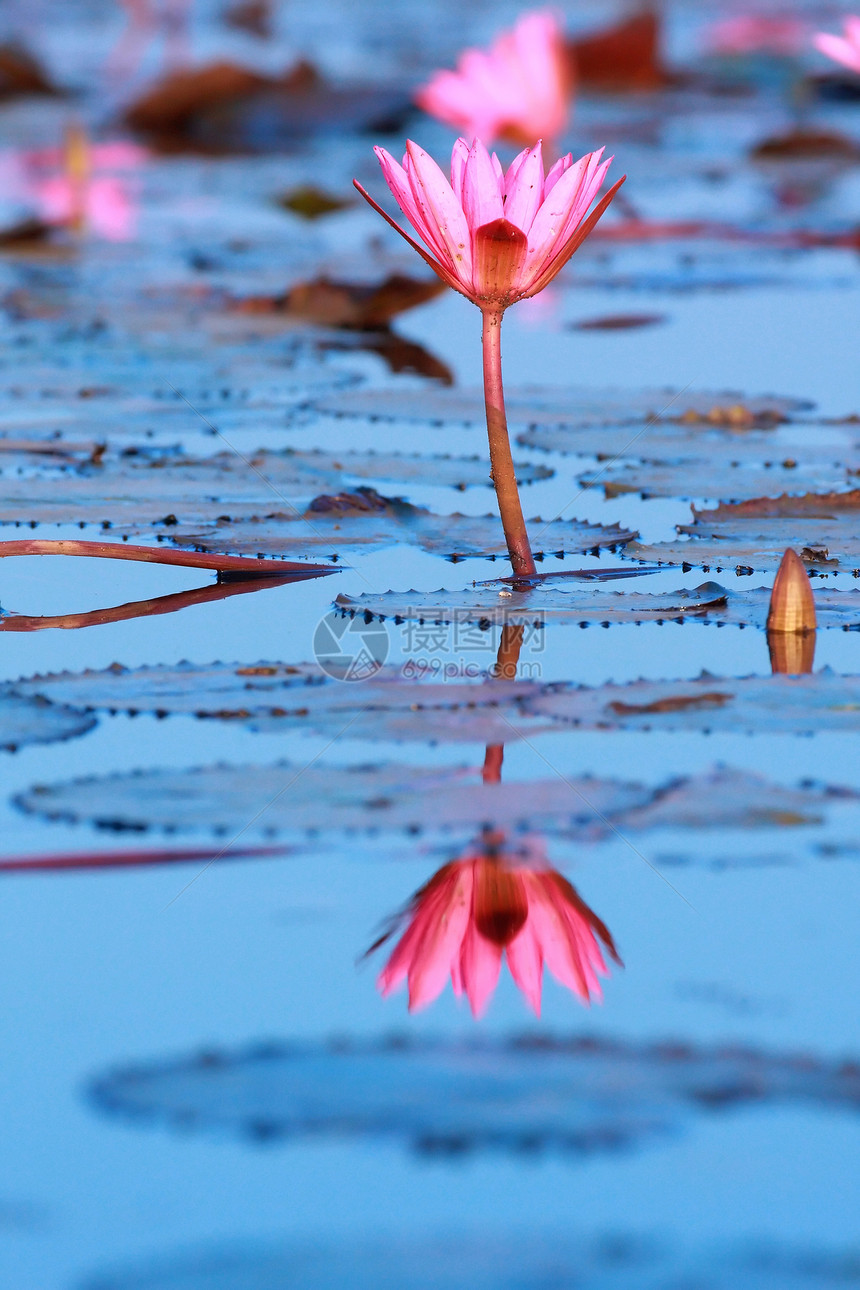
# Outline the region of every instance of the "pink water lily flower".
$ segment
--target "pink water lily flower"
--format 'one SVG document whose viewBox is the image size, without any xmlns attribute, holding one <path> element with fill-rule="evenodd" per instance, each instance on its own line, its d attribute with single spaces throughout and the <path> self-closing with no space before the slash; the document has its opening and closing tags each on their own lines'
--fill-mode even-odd
<svg viewBox="0 0 860 1290">
<path fill-rule="evenodd" d="M 568 124 L 569 102 L 573 87 L 570 63 L 566 57 L 561 30 L 554 15 L 544 10 L 522 14 L 512 30 L 502 33 L 487 51 L 469 48 L 459 58 L 456 71 L 438 71 L 416 95 L 416 102 L 429 114 L 471 137 L 481 137 L 488 143 L 500 138 L 511 142 L 532 144 L 540 139 L 554 140 L 560 136 Z"/>
<path fill-rule="evenodd" d="M 499 311 L 520 299 L 537 294 L 559 273 L 601 216 L 624 179 L 620 179 L 589 214 L 589 209 L 600 188 L 613 158 L 603 161 L 603 148 L 575 160 L 570 152 L 556 162 L 545 175 L 541 143 L 521 151 L 505 172 L 495 154 L 490 154 L 479 138 L 471 146 L 461 137 L 453 146 L 450 182 L 435 161 L 415 143 L 408 140 L 402 167 L 383 147 L 374 148 L 387 182 L 404 215 L 428 247 L 429 254 L 380 208 L 356 180 L 358 191 L 403 236 L 445 282 L 484 309 Z"/>
<path fill-rule="evenodd" d="M 511 855 L 483 843 L 462 858 L 446 865 L 414 896 L 409 909 L 409 924 L 377 981 L 385 997 L 407 980 L 410 1012 L 424 1008 L 440 995 L 449 976 L 456 996 L 467 995 L 474 1016 L 481 1016 L 499 979 L 503 952 L 514 981 L 540 1016 L 543 966 L 585 1003 L 602 998 L 598 976 L 608 974 L 600 942 L 615 961 L 620 963 L 610 932 L 563 876 L 549 866 L 539 844 L 531 843 L 525 855 Z"/>
<path fill-rule="evenodd" d="M 356 188 L 382 217 L 397 230 L 444 282 L 481 308 L 484 387 L 491 469 L 513 573 L 520 580 L 537 575 L 521 505 L 510 447 L 503 392 L 500 331 L 503 313 L 510 304 L 538 293 L 553 280 L 598 222 L 623 181 L 622 176 L 591 210 L 612 159 L 602 161 L 603 149 L 574 161 L 571 153 L 561 158 L 545 174 L 541 143 L 521 151 L 505 172 L 495 153 L 491 156 L 480 138 L 470 145 L 460 137 L 453 147 L 450 182 L 426 152 L 408 140 L 402 167 L 384 148 L 375 148 L 385 178 L 402 211 L 426 246 L 422 247 L 354 181 Z"/>
<path fill-rule="evenodd" d="M 745 54 L 759 52 L 767 52 L 787 57 L 797 54 L 802 47 L 806 38 L 806 26 L 800 19 L 790 16 L 763 14 L 742 14 L 716 23 L 707 29 L 706 37 L 709 48 L 720 54 Z"/>
<path fill-rule="evenodd" d="M 844 22 L 844 33 L 842 37 L 827 33 L 817 33 L 814 37 L 814 44 L 822 53 L 860 75 L 860 16 L 848 15 Z"/>
</svg>

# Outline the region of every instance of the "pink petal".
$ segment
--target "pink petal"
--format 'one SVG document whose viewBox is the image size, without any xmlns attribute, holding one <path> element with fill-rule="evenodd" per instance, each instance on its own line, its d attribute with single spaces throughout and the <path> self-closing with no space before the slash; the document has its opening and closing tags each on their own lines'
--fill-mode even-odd
<svg viewBox="0 0 860 1290">
<path fill-rule="evenodd" d="M 468 923 L 471 908 L 472 868 L 468 863 L 457 867 L 455 885 L 443 910 L 428 923 L 409 971 L 409 1011 L 416 1011 L 426 1006 L 440 994 L 446 982 L 454 959 L 458 956 Z"/>
<path fill-rule="evenodd" d="M 530 148 L 526 147 L 516 156 L 510 164 L 505 175 L 504 184 L 504 191 L 506 199 L 512 190 L 518 173 L 521 167 L 531 152 Z"/>
<path fill-rule="evenodd" d="M 840 37 L 826 33 L 818 33 L 814 38 L 814 44 L 820 51 L 835 61 L 855 71 L 860 72 L 860 51 L 850 41 Z"/>
<path fill-rule="evenodd" d="M 542 874 L 530 873 L 526 878 L 529 900 L 529 927 L 538 943 L 548 970 L 563 984 L 583 999 L 588 1000 L 588 985 L 578 955 L 572 951 L 567 923 L 560 910 L 557 896 Z"/>
<path fill-rule="evenodd" d="M 558 245 L 559 235 L 571 209 L 577 201 L 581 184 L 586 173 L 590 157 L 589 153 L 572 165 L 560 176 L 549 194 L 545 198 L 534 219 L 529 232 L 529 250 L 527 262 L 527 273 L 537 275 Z"/>
<path fill-rule="evenodd" d="M 416 202 L 408 176 L 404 168 L 384 148 L 376 146 L 374 150 L 386 181 L 402 212 L 419 235 L 442 262 L 447 262 L 441 251 L 441 244 L 435 235 L 436 230 L 428 224 L 421 209 Z"/>
<path fill-rule="evenodd" d="M 583 220 L 567 240 L 545 263 L 542 270 L 534 277 L 523 291 L 523 297 L 533 296 L 547 286 L 567 262 L 590 233 L 605 212 L 619 189 L 627 178 L 623 175 L 597 203 L 594 208 Z"/>
<path fill-rule="evenodd" d="M 459 138 L 455 143 L 452 151 L 451 174 L 452 188 L 457 199 L 462 207 L 463 197 L 463 184 L 466 165 L 469 153 L 469 145 L 464 138 Z"/>
<path fill-rule="evenodd" d="M 426 936 L 429 926 L 441 917 L 455 890 L 458 876 L 455 862 L 436 873 L 430 881 L 414 898 L 409 924 L 390 956 L 388 962 L 379 975 L 377 984 L 384 995 L 391 993 L 405 978 L 422 939 Z"/>
<path fill-rule="evenodd" d="M 547 174 L 544 183 L 544 198 L 546 198 L 563 173 L 567 171 L 573 163 L 572 153 L 568 153 L 555 162 Z"/>
<path fill-rule="evenodd" d="M 507 960 L 511 975 L 519 989 L 524 993 L 537 1016 L 541 1014 L 541 994 L 543 961 L 538 941 L 528 921 L 520 932 L 507 947 Z"/>
<path fill-rule="evenodd" d="M 407 141 L 408 174 L 413 195 L 428 228 L 432 230 L 442 252 L 439 259 L 449 267 L 468 290 L 471 284 L 471 241 L 466 216 L 447 179 L 433 159 L 422 149 L 411 141 Z"/>
<path fill-rule="evenodd" d="M 536 214 L 542 203 L 544 178 L 541 144 L 539 142 L 534 148 L 528 151 L 526 157 L 518 168 L 511 182 L 506 179 L 505 218 L 522 231 L 528 234 Z"/>
<path fill-rule="evenodd" d="M 483 226 L 505 218 L 505 213 L 500 181 L 483 141 L 476 139 L 469 154 L 463 182 L 463 210 L 473 237 L 476 231 Z"/>
<path fill-rule="evenodd" d="M 482 1014 L 490 997 L 498 982 L 501 965 L 502 949 L 480 935 L 471 920 L 462 945 L 460 960 L 460 969 L 473 1014 L 476 1018 Z"/>
</svg>

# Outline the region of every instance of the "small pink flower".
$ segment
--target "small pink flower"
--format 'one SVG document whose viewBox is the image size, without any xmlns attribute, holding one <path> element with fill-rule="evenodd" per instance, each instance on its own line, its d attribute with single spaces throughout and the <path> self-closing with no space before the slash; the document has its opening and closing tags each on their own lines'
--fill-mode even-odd
<svg viewBox="0 0 860 1290">
<path fill-rule="evenodd" d="M 562 134 L 568 122 L 572 78 L 559 26 L 552 12 L 536 11 L 522 15 L 511 31 L 501 34 L 487 51 L 469 48 L 459 57 L 456 71 L 438 71 L 416 96 L 416 102 L 429 114 L 465 133 L 469 138 L 480 137 L 489 143 L 500 137 L 515 143 L 533 144 L 539 139 L 554 140 Z"/>
<path fill-rule="evenodd" d="M 850 15 L 844 20 L 844 36 L 840 37 L 829 33 L 818 33 L 813 37 L 815 46 L 828 57 L 860 74 L 860 16 Z"/>
<path fill-rule="evenodd" d="M 498 982 L 504 950 L 513 980 L 526 996 L 536 1014 L 540 1015 L 543 965 L 586 1004 L 602 997 L 598 976 L 608 974 L 600 944 L 620 964 L 610 932 L 562 875 L 549 867 L 540 848 L 533 844 L 526 856 L 511 857 L 484 843 L 461 859 L 447 864 L 414 896 L 409 909 L 409 924 L 378 979 L 379 988 L 386 997 L 407 979 L 410 1012 L 425 1007 L 441 994 L 449 975 L 456 995 L 467 994 L 474 1016 L 480 1016 Z"/>
<path fill-rule="evenodd" d="M 763 51 L 787 57 L 797 54 L 803 46 L 806 35 L 806 26 L 797 18 L 763 14 L 747 14 L 730 18 L 715 24 L 708 28 L 706 35 L 708 46 L 715 52 L 725 54 L 743 54 Z"/>
<path fill-rule="evenodd" d="M 357 189 L 447 283 L 484 310 L 501 311 L 515 301 L 537 294 L 555 277 L 599 220 L 624 178 L 620 179 L 589 214 L 612 159 L 602 161 L 603 148 L 574 161 L 570 153 L 558 160 L 545 176 L 540 142 L 520 152 L 505 173 L 497 157 L 477 138 L 471 147 L 461 137 L 453 147 L 450 184 L 438 165 L 416 144 L 408 140 L 402 167 L 384 148 L 374 148 L 386 180 L 404 215 L 429 249 L 429 254 L 383 211 L 356 180 Z"/>
<path fill-rule="evenodd" d="M 72 225 L 78 222 L 95 236 L 111 241 L 128 241 L 134 236 L 136 217 L 135 204 L 125 184 L 118 177 L 110 176 L 95 177 L 80 186 L 67 176 L 56 176 L 35 184 L 35 191 L 41 214 L 47 224 Z"/>
</svg>

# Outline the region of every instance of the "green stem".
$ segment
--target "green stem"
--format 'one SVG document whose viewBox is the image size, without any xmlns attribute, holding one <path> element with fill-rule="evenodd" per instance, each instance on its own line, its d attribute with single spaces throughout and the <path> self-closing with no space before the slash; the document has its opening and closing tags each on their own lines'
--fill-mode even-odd
<svg viewBox="0 0 860 1290">
<path fill-rule="evenodd" d="M 482 336 L 484 391 L 492 477 L 496 492 L 505 536 L 514 575 L 528 577 L 537 572 L 529 541 L 522 510 L 511 452 L 504 403 L 501 362 L 501 347 L 500 338 L 502 313 L 486 309 L 483 314 Z"/>
</svg>

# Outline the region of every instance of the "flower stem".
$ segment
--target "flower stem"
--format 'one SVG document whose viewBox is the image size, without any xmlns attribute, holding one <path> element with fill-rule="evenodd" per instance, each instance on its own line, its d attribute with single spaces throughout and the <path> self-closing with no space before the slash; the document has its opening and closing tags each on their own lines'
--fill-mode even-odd
<svg viewBox="0 0 860 1290">
<path fill-rule="evenodd" d="M 482 312 L 483 323 L 482 336 L 484 391 L 492 477 L 497 496 L 504 531 L 514 576 L 529 577 L 537 572 L 530 546 L 521 505 L 511 452 L 505 411 L 501 364 L 501 312 L 486 310 Z"/>
</svg>

